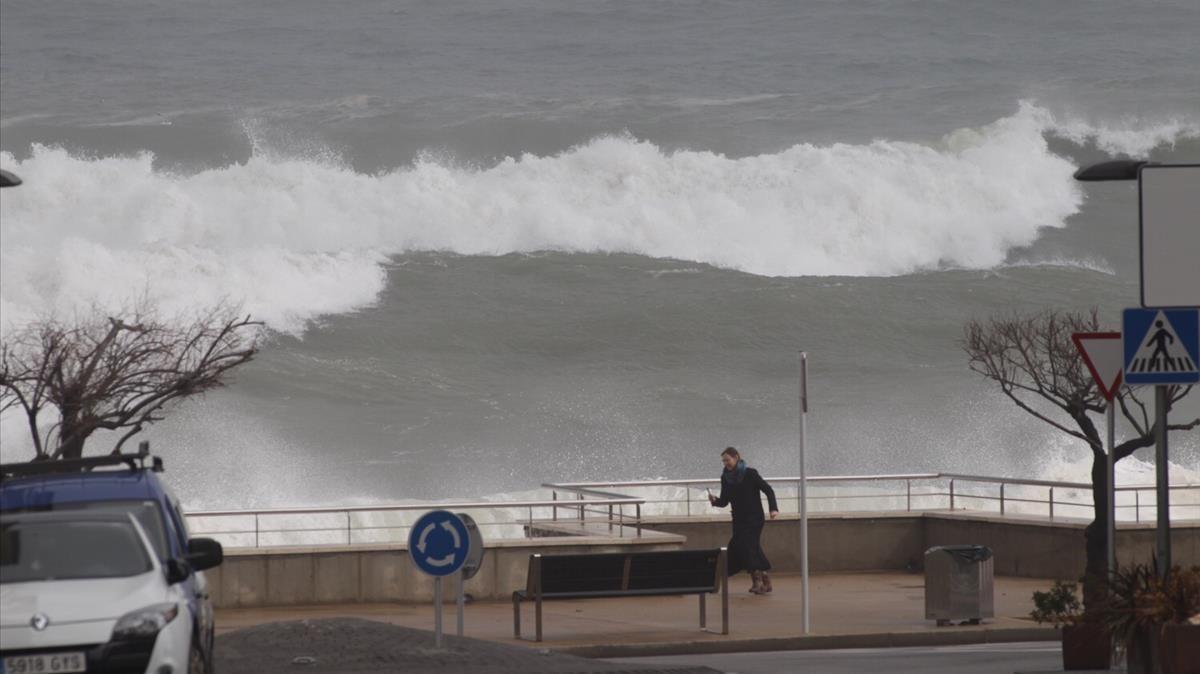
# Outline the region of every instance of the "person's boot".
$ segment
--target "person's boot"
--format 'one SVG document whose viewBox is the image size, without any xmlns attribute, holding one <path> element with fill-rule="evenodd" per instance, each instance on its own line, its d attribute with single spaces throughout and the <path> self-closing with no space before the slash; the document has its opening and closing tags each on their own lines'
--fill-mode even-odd
<svg viewBox="0 0 1200 674">
<path fill-rule="evenodd" d="M 749 591 L 754 594 L 760 594 L 763 592 L 762 587 L 762 573 L 759 571 L 751 571 L 752 582 L 752 586 Z"/>
<path fill-rule="evenodd" d="M 768 574 L 765 572 L 761 572 L 761 593 L 763 594 L 770 593 L 773 589 L 771 581 Z"/>
</svg>

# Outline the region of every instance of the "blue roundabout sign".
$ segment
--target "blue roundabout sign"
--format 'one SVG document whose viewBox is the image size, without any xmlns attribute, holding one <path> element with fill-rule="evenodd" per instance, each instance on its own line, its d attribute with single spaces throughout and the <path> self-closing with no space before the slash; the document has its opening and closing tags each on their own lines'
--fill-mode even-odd
<svg viewBox="0 0 1200 674">
<path fill-rule="evenodd" d="M 444 510 L 435 510 L 425 514 L 413 525 L 409 538 L 409 553 L 417 567 L 426 574 L 437 577 L 448 576 L 456 572 L 467 562 L 471 546 L 471 537 L 465 524 L 457 515 Z"/>
</svg>

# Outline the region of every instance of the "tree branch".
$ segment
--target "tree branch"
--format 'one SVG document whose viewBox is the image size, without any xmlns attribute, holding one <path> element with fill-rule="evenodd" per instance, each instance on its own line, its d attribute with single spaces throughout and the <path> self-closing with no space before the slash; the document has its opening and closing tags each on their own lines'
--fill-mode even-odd
<svg viewBox="0 0 1200 674">
<path fill-rule="evenodd" d="M 23 406 L 38 457 L 78 458 L 87 439 L 99 430 L 124 431 L 113 448 L 118 451 L 128 439 L 162 417 L 159 412 L 173 402 L 222 386 L 230 370 L 252 360 L 258 349 L 256 342 L 259 323 L 218 306 L 184 322 L 159 320 L 144 303 L 133 311 L 131 320 L 101 314 L 98 310 L 68 326 L 50 318 L 36 321 L 6 336 L 0 355 L 0 404 L 4 407 Z M 59 419 L 42 434 L 38 429 L 39 413 L 43 408 L 57 409 Z"/>
</svg>

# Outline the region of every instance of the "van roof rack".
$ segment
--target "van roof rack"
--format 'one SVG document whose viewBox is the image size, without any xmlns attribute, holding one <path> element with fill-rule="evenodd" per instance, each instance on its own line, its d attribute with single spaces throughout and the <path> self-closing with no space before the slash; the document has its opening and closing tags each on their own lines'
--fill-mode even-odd
<svg viewBox="0 0 1200 674">
<path fill-rule="evenodd" d="M 145 470 L 149 461 L 149 469 L 155 472 L 163 472 L 163 459 L 149 455 L 149 441 L 142 441 L 139 445 L 137 454 L 113 454 L 65 460 L 46 460 L 4 464 L 0 465 L 0 479 L 11 477 L 88 471 L 101 467 L 126 465 L 132 470 Z"/>
</svg>

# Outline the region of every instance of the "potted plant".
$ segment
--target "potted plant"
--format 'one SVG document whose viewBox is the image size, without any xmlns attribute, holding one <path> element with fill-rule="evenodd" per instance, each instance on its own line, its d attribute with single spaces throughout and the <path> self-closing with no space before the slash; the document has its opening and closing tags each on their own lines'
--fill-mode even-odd
<svg viewBox="0 0 1200 674">
<path fill-rule="evenodd" d="M 1125 653 L 1128 672 L 1132 674 L 1175 674 L 1200 671 L 1200 567 L 1185 569 L 1175 566 L 1162 578 L 1155 572 L 1155 563 L 1119 568 L 1111 577 L 1107 601 L 1101 611 L 1105 623 L 1116 639 L 1118 648 Z"/>
<path fill-rule="evenodd" d="M 1064 670 L 1086 670 L 1109 669 L 1112 659 L 1112 640 L 1106 626 L 1099 620 L 1099 616 L 1085 614 L 1076 593 L 1076 584 L 1058 580 L 1048 592 L 1034 592 L 1033 599 L 1035 608 L 1030 615 L 1037 622 L 1043 624 L 1048 623 L 1061 630 L 1063 664 Z"/>
</svg>

